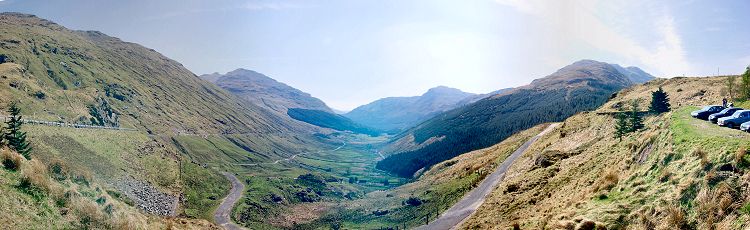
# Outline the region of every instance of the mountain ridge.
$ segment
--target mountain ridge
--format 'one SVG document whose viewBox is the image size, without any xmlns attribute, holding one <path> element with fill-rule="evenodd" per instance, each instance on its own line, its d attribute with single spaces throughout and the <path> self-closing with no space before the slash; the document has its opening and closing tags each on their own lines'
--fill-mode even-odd
<svg viewBox="0 0 750 230">
<path fill-rule="evenodd" d="M 438 86 L 430 89 L 421 95 L 417 96 L 403 97 L 386 97 L 358 107 L 343 115 L 354 121 L 365 125 L 383 130 L 401 130 L 407 128 L 427 119 L 436 114 L 459 106 L 458 103 L 465 99 L 476 95 L 477 94 L 467 93 L 457 89 L 444 86 Z"/>
<path fill-rule="evenodd" d="M 203 79 L 213 83 L 222 88 L 257 105 L 266 107 L 274 111 L 282 113 L 286 113 L 289 108 L 298 108 L 318 110 L 334 113 L 334 111 L 330 108 L 320 99 L 313 97 L 309 94 L 258 72 L 241 68 L 225 73 L 223 74 L 218 73 L 206 74 L 199 76 Z"/>
<path fill-rule="evenodd" d="M 608 63 L 586 60 L 581 60 L 564 67 L 545 77 L 534 80 L 531 84 L 513 89 L 506 92 L 485 98 L 471 104 L 442 113 L 398 135 L 383 150 L 391 155 L 377 164 L 378 168 L 389 171 L 404 177 L 411 177 L 417 171 L 469 151 L 487 147 L 500 141 L 514 133 L 541 123 L 559 121 L 581 111 L 592 110 L 604 103 L 614 93 L 635 83 Z M 408 151 L 399 152 L 400 148 Z"/>
</svg>

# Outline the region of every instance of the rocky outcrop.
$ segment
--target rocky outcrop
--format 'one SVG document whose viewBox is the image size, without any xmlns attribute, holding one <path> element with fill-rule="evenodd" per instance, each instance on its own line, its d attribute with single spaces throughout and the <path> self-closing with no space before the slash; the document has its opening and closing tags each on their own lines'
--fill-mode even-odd
<svg viewBox="0 0 750 230">
<path fill-rule="evenodd" d="M 179 201 L 178 197 L 162 192 L 145 182 L 131 179 L 126 179 L 118 182 L 116 186 L 130 199 L 134 201 L 136 207 L 141 210 L 147 213 L 162 216 L 176 216 Z"/>
</svg>

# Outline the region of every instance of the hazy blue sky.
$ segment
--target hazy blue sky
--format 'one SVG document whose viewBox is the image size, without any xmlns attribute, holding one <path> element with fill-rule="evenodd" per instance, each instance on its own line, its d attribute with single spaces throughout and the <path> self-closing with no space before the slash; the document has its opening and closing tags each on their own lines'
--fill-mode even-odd
<svg viewBox="0 0 750 230">
<path fill-rule="evenodd" d="M 0 10 L 30 13 L 52 20 L 72 29 L 95 30 L 152 48 L 180 62 L 197 74 L 229 71 L 240 67 L 255 70 L 321 98 L 333 108 L 350 109 L 382 97 L 418 95 L 436 85 L 445 85 L 476 93 L 486 93 L 497 89 L 522 85 L 580 59 L 592 59 L 625 65 L 635 65 L 659 77 L 714 75 L 719 67 L 722 73 L 740 73 L 750 62 L 750 1 L 653 1 L 649 0 L 591 1 L 441 0 L 345 0 L 308 1 L 214 0 L 207 1 L 184 0 L 157 1 L 153 0 L 6 0 L 0 2 Z"/>
</svg>

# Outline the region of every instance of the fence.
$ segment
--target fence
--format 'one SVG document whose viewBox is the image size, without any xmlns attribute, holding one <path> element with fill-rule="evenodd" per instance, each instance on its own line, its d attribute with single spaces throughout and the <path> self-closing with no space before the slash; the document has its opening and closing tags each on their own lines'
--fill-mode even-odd
<svg viewBox="0 0 750 230">
<path fill-rule="evenodd" d="M 45 121 L 43 120 L 25 119 L 20 120 L 25 124 L 42 125 L 60 127 L 80 128 L 83 129 L 104 129 L 109 130 L 130 131 L 138 131 L 134 129 L 117 127 L 101 126 L 78 124 L 61 122 Z M 10 116 L 0 115 L 0 118 L 4 121 L 2 122 L 7 122 L 10 118 Z"/>
</svg>

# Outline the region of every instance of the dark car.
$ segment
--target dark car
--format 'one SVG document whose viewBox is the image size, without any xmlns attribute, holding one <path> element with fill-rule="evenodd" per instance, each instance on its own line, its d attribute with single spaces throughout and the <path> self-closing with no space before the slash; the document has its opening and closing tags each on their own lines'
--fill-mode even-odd
<svg viewBox="0 0 750 230">
<path fill-rule="evenodd" d="M 741 111 L 736 111 L 732 116 L 721 118 L 719 118 L 717 124 L 721 126 L 725 126 L 731 128 L 739 127 L 741 124 L 750 121 L 750 110 L 739 110 Z"/>
<path fill-rule="evenodd" d="M 719 105 L 709 105 L 711 106 L 706 106 L 700 110 L 694 111 L 691 114 L 692 117 L 704 120 L 708 119 L 708 116 L 712 114 L 717 113 L 724 109 L 724 107 Z"/>
<path fill-rule="evenodd" d="M 733 115 L 736 111 L 743 110 L 745 110 L 741 108 L 734 107 L 732 108 L 727 108 L 717 113 L 716 113 L 709 115 L 708 119 L 710 122 L 715 123 L 717 122 L 719 118 L 727 117 Z"/>
</svg>

